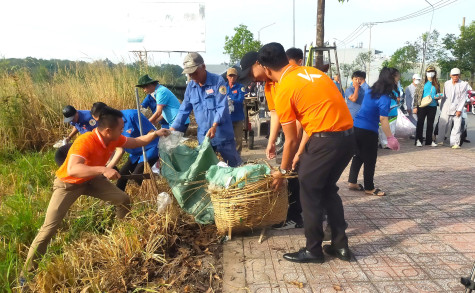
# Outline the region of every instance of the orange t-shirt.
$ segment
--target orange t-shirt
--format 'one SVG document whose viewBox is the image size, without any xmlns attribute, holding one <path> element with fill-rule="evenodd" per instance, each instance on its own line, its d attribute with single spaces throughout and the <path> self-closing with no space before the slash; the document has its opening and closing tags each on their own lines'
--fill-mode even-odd
<svg viewBox="0 0 475 293">
<path fill-rule="evenodd" d="M 269 111 L 275 111 L 275 105 L 274 101 L 276 89 L 276 83 L 272 81 L 266 81 L 264 89 L 265 96 L 267 103 Z"/>
<path fill-rule="evenodd" d="M 118 140 L 111 142 L 106 146 L 101 135 L 96 128 L 92 132 L 88 132 L 79 136 L 74 142 L 69 150 L 65 161 L 56 172 L 56 177 L 64 182 L 76 184 L 83 183 L 94 178 L 94 176 L 90 177 L 81 178 L 69 176 L 67 170 L 68 163 L 71 156 L 78 156 L 85 159 L 85 165 L 90 166 L 105 166 L 116 147 L 121 147 L 126 143 L 127 139 L 125 136 L 121 135 Z"/>
<path fill-rule="evenodd" d="M 307 67 L 287 65 L 278 84 L 274 98 L 275 108 L 282 126 L 296 120 L 300 121 L 304 129 L 309 136 L 316 132 L 331 132 L 347 130 L 353 128 L 353 120 L 349 110 L 337 87 L 329 77 L 321 71 L 312 67 Z"/>
</svg>

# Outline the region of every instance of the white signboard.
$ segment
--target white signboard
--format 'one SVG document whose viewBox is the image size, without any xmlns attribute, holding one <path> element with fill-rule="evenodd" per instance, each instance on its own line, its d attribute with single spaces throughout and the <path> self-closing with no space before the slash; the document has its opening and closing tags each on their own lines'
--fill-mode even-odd
<svg viewBox="0 0 475 293">
<path fill-rule="evenodd" d="M 173 52 L 203 52 L 206 50 L 205 43 L 205 7 L 204 3 L 190 2 L 162 2 L 140 1 L 133 1 L 129 3 L 128 17 L 129 22 L 128 29 L 128 51 L 150 51 Z"/>
</svg>

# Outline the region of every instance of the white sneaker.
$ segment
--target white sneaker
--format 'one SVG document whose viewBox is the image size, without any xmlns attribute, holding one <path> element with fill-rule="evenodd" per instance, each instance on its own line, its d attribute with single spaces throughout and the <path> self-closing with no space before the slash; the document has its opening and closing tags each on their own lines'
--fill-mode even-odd
<svg viewBox="0 0 475 293">
<path fill-rule="evenodd" d="M 452 149 L 459 149 L 462 148 L 458 145 L 454 145 L 453 144 Z"/>
<path fill-rule="evenodd" d="M 287 220 L 285 223 L 281 224 L 279 224 L 272 226 L 273 229 L 278 230 L 284 230 L 298 228 L 303 228 L 303 225 L 295 222 L 296 221 L 291 220 Z"/>
<path fill-rule="evenodd" d="M 433 142 L 431 144 L 432 147 L 436 147 L 439 145 L 437 143 Z"/>
<path fill-rule="evenodd" d="M 418 141 L 417 139 L 416 144 L 417 147 L 422 147 L 422 144 L 419 139 Z"/>
</svg>

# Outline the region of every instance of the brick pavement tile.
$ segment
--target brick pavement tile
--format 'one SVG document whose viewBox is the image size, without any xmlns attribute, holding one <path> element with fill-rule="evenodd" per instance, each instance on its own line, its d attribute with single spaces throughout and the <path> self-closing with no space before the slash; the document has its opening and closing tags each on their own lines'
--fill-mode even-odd
<svg viewBox="0 0 475 293">
<path fill-rule="evenodd" d="M 460 280 L 459 278 L 455 279 L 453 278 L 449 278 L 451 279 L 438 279 L 434 281 L 442 288 L 444 292 L 463 292 L 465 288 L 460 282 Z"/>
<path fill-rule="evenodd" d="M 382 266 L 372 267 L 374 266 L 367 267 L 363 265 L 360 265 L 362 269 L 369 279 L 369 280 L 373 282 L 386 281 L 391 281 L 398 280 L 399 278 L 396 272 L 390 267 L 386 265 Z"/>
<path fill-rule="evenodd" d="M 268 243 L 267 241 L 263 241 L 263 243 L 258 243 L 258 238 L 248 238 L 244 237 L 243 240 L 243 256 L 247 259 L 258 258 L 266 258 L 270 257 L 269 246 L 268 248 Z"/>
<path fill-rule="evenodd" d="M 273 265 L 269 260 L 263 259 L 250 259 L 245 261 L 244 265 L 246 273 L 246 284 L 265 284 L 275 282 L 276 277 L 275 276 L 275 271 Z"/>
<path fill-rule="evenodd" d="M 428 231 L 426 228 L 411 219 L 376 219 L 370 218 L 371 222 L 375 224 L 379 230 L 380 230 L 385 234 L 408 234 L 427 233 Z"/>
<path fill-rule="evenodd" d="M 405 219 L 410 217 L 402 210 L 397 207 L 393 206 L 378 207 L 364 206 L 360 206 L 362 207 L 358 207 L 358 210 L 369 219 Z"/>
<path fill-rule="evenodd" d="M 348 220 L 348 225 L 349 225 L 346 231 L 346 232 L 349 236 L 354 235 L 363 237 L 367 236 L 376 235 L 383 235 L 381 231 L 379 230 L 377 226 L 370 221 L 366 220 Z"/>
<path fill-rule="evenodd" d="M 377 288 L 379 292 L 389 293 L 412 292 L 416 293 L 429 292 L 433 293 L 434 292 L 444 292 L 441 286 L 434 281 L 430 280 L 420 280 L 422 281 L 416 280 L 418 281 L 400 282 L 402 281 L 392 282 L 376 282 L 372 284 Z"/>
<path fill-rule="evenodd" d="M 365 282 L 341 283 L 325 283 L 317 282 L 315 283 L 310 283 L 310 287 L 311 287 L 314 293 L 333 293 L 338 292 L 359 293 L 369 293 L 378 292 L 375 287 L 371 283 Z M 341 291 L 335 290 L 336 286 Z"/>
<path fill-rule="evenodd" d="M 431 253 L 440 253 L 455 252 L 455 250 L 450 246 L 446 244 L 442 243 L 421 243 L 417 244 L 413 244 L 399 247 L 404 253 L 412 254 Z"/>
</svg>

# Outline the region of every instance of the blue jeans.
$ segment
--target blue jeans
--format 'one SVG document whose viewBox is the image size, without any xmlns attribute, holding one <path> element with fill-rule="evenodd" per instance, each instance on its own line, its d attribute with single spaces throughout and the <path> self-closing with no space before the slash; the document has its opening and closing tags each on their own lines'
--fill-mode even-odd
<svg viewBox="0 0 475 293">
<path fill-rule="evenodd" d="M 231 141 L 229 140 L 216 144 L 218 145 L 213 145 L 213 149 L 221 154 L 222 157 L 227 164 L 231 167 L 236 167 L 242 164 L 242 161 L 236 149 L 236 144 L 234 140 Z"/>
</svg>

